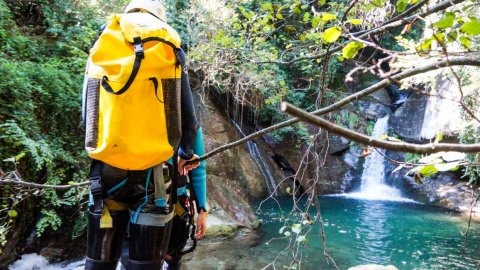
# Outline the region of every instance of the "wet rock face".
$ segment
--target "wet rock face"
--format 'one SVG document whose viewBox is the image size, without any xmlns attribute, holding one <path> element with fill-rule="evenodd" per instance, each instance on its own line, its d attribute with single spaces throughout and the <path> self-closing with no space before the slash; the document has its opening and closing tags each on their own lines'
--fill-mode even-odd
<svg viewBox="0 0 480 270">
<path fill-rule="evenodd" d="M 252 208 L 251 200 L 254 198 L 263 198 L 267 194 L 265 181 L 258 168 L 249 155 L 248 151 L 244 147 L 240 146 L 228 150 L 218 154 L 207 160 L 207 194 L 212 210 L 218 209 L 233 219 L 244 227 L 253 228 L 257 227 L 259 223 Z M 208 100 L 204 100 L 204 104 L 196 93 L 195 95 L 196 113 L 204 134 L 205 151 L 207 152 L 230 142 L 237 140 L 238 138 L 235 130 L 215 106 Z"/>
<path fill-rule="evenodd" d="M 421 135 L 424 118 L 424 109 L 428 101 L 428 97 L 424 95 L 418 94 L 413 92 L 407 101 L 390 117 L 389 124 L 392 131 L 402 139 L 409 142 L 421 142 Z"/>
</svg>

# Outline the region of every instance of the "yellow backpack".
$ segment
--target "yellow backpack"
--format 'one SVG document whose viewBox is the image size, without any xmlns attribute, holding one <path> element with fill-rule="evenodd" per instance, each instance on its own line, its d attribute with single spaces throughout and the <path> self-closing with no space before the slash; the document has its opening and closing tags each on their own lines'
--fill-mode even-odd
<svg viewBox="0 0 480 270">
<path fill-rule="evenodd" d="M 173 155 L 174 148 L 178 145 L 181 135 L 180 81 L 181 77 L 181 68 L 177 53 L 180 49 L 180 38 L 176 31 L 162 21 L 147 13 L 128 13 L 112 17 L 90 51 L 86 73 L 88 81 L 86 92 L 85 106 L 86 138 L 85 145 L 90 157 L 125 170 L 144 170 L 165 161 Z"/>
</svg>

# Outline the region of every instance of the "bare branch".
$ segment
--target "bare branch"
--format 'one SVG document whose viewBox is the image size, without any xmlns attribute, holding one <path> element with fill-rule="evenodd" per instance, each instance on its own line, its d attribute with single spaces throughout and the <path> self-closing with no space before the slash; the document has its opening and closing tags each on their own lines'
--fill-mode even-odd
<svg viewBox="0 0 480 270">
<path fill-rule="evenodd" d="M 46 189 L 67 190 L 73 188 L 86 186 L 90 183 L 88 181 L 84 182 L 77 183 L 69 185 L 55 185 L 41 184 L 30 182 L 25 181 L 19 177 L 18 176 L 15 172 L 8 174 L 5 176 L 0 178 L 0 186 L 3 185 L 11 185 L 28 187 L 42 189 Z"/>
<path fill-rule="evenodd" d="M 420 154 L 430 154 L 445 151 L 455 151 L 469 153 L 475 153 L 480 152 L 480 144 L 458 144 L 442 143 L 416 144 L 401 142 L 392 142 L 383 140 L 379 140 L 351 130 L 344 128 L 298 108 L 288 103 L 284 102 L 282 104 L 282 111 L 284 111 L 291 115 L 301 119 L 304 121 L 314 125 L 319 126 L 335 134 L 360 143 L 388 150 L 400 152 L 406 152 Z"/>
</svg>

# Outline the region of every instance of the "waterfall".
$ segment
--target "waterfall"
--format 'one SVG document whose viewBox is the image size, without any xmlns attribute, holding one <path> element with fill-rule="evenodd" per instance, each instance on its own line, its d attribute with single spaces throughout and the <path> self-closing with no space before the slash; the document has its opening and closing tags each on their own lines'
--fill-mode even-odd
<svg viewBox="0 0 480 270">
<path fill-rule="evenodd" d="M 269 166 L 257 144 L 253 141 L 248 141 L 247 144 L 248 150 L 250 155 L 253 159 L 260 170 L 265 179 L 269 193 L 277 196 L 276 186 L 277 186 L 275 179 L 273 176 Z M 246 135 L 238 124 L 232 120 L 232 122 L 236 128 L 244 138 Z"/>
<path fill-rule="evenodd" d="M 361 178 L 361 186 L 359 191 L 344 195 L 348 197 L 352 197 L 361 199 L 376 200 L 403 201 L 412 201 L 412 200 L 401 197 L 401 192 L 395 188 L 392 187 L 385 184 L 385 168 L 384 164 L 385 160 L 384 156 L 385 151 L 379 148 L 376 150 L 372 150 L 372 153 L 366 157 Z M 377 120 L 373 132 L 371 136 L 377 139 L 388 132 L 388 123 L 389 117 L 388 115 Z"/>
</svg>

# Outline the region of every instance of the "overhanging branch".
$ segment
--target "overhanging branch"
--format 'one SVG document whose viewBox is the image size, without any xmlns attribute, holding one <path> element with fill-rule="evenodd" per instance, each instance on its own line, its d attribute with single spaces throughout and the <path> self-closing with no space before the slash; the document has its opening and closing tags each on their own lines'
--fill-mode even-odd
<svg viewBox="0 0 480 270">
<path fill-rule="evenodd" d="M 452 66 L 463 65 L 480 66 L 480 58 L 478 54 L 467 57 L 455 57 L 448 60 L 443 60 L 407 70 L 387 78 L 367 88 L 340 100 L 331 105 L 313 112 L 314 115 L 322 115 L 336 110 L 350 103 L 358 100 L 379 90 L 384 88 L 394 82 L 422 73 L 445 67 L 448 65 Z M 293 125 L 299 122 L 300 118 L 292 118 L 292 119 L 279 123 L 251 134 L 237 141 L 224 145 L 209 152 L 200 158 L 200 160 L 205 160 L 219 153 L 234 147 L 282 128 Z"/>
<path fill-rule="evenodd" d="M 320 127 L 330 132 L 339 136 L 344 137 L 356 142 L 392 151 L 413 153 L 420 154 L 430 154 L 445 151 L 453 151 L 469 153 L 476 153 L 480 152 L 480 144 L 458 144 L 442 143 L 416 144 L 401 142 L 393 142 L 376 139 L 354 131 L 344 128 L 298 108 L 288 103 L 284 102 L 283 101 L 281 109 L 285 112 L 302 120 L 309 123 Z"/>
</svg>

